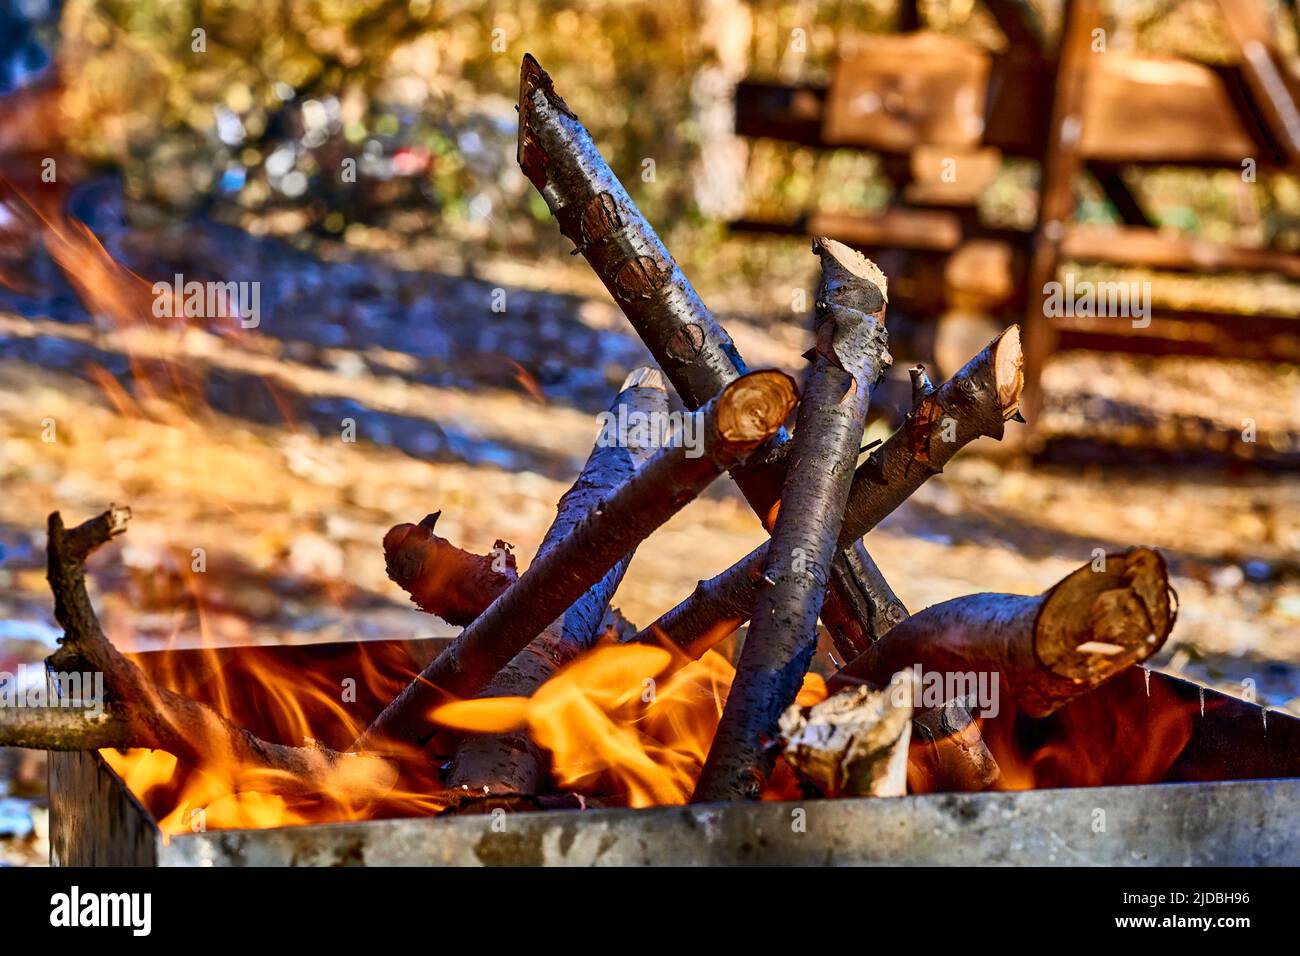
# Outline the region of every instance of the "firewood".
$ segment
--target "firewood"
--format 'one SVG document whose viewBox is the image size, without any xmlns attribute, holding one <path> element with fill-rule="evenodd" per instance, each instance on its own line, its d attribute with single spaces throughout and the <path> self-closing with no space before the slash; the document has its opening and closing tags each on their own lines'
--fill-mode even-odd
<svg viewBox="0 0 1300 956">
<path fill-rule="evenodd" d="M 902 426 L 861 464 L 853 478 L 840 535 L 841 545 L 864 536 L 934 474 L 939 474 L 955 453 L 980 436 L 1001 438 L 1005 421 L 1015 417 L 1022 382 L 1019 328 L 1013 325 L 996 338 L 949 381 L 934 390 L 918 389 L 916 402 Z M 696 658 L 747 621 L 757 596 L 769 545 L 764 543 L 724 572 L 698 584 L 689 597 L 648 626 L 635 639 L 641 641 L 669 641 Z M 869 568 L 856 572 L 854 580 L 879 589 L 888 585 L 875 584 Z M 888 624 L 894 626 L 907 615 L 899 603 Z M 846 645 L 856 649 L 849 660 L 867 647 L 856 647 L 863 637 L 856 633 Z M 876 597 L 873 607 L 894 607 L 887 598 Z"/>
<path fill-rule="evenodd" d="M 816 346 L 808 353 L 813 362 L 800 406 L 789 466 L 763 572 L 763 583 L 727 702 L 693 796 L 696 802 L 757 797 L 773 763 L 765 744 L 775 736 L 779 717 L 795 699 L 816 647 L 818 619 L 829 582 L 830 567 L 837 550 L 843 513 L 864 429 L 871 390 L 888 366 L 887 337 L 882 320 L 887 299 L 885 278 L 878 268 L 862 255 L 833 240 L 817 239 L 812 246 L 823 266 L 816 304 Z"/>
<path fill-rule="evenodd" d="M 518 161 L 521 169 L 542 195 L 564 234 L 598 275 L 688 407 L 697 409 L 747 369 L 728 334 L 713 316 L 595 146 L 588 131 L 555 90 L 551 78 L 530 54 L 524 56 L 520 80 Z M 856 609 L 865 601 L 888 600 L 889 590 L 877 568 L 872 582 L 855 580 L 856 568 L 875 567 L 861 542 L 851 541 L 846 546 L 858 554 L 854 563 L 837 557 L 832 589 L 823 612 L 831 632 L 849 631 L 870 640 L 879 636 L 878 625 L 897 615 L 882 604 L 864 621 Z M 770 530 L 785 476 L 787 437 L 782 431 L 762 450 L 731 471 L 731 476 L 764 525 Z"/>
<path fill-rule="evenodd" d="M 518 579 L 515 557 L 506 541 L 497 540 L 490 555 L 478 555 L 461 549 L 433 532 L 441 511 L 432 513 L 416 524 L 405 523 L 394 526 L 384 537 L 383 545 L 388 576 L 408 593 L 419 608 L 457 626 L 466 626 Z"/>
<path fill-rule="evenodd" d="M 46 707 L 0 707 L 0 746 L 63 751 L 92 750 L 107 748 L 123 749 L 140 746 L 141 735 L 127 718 L 106 708 Z"/>
<path fill-rule="evenodd" d="M 796 385 L 787 374 L 772 370 L 749 373 L 733 382 L 690 420 L 696 440 L 664 448 L 581 518 L 561 540 L 534 561 L 524 574 L 450 644 L 379 716 L 358 743 L 359 750 L 382 746 L 387 739 L 422 745 L 433 735 L 427 716 L 434 705 L 479 693 L 496 673 L 632 549 L 701 492 L 719 474 L 746 457 L 778 431 L 796 402 Z"/>
<path fill-rule="evenodd" d="M 593 586 L 500 670 L 480 697 L 530 696 L 562 666 L 590 647 L 603 632 L 609 602 L 618 587 L 634 552 L 630 550 Z M 472 735 L 458 745 L 446 778 L 447 786 L 493 794 L 536 794 L 546 782 L 546 759 L 526 732 Z M 659 437 L 643 429 L 630 431 L 624 444 L 597 443 L 573 486 L 559 500 L 556 517 L 539 548 L 538 557 L 552 549 L 611 491 L 646 462 L 656 450 Z M 614 417 L 625 411 L 627 421 L 655 421 L 648 416 L 667 412 L 667 394 L 661 373 L 644 367 L 629 374 L 609 411 Z"/>
<path fill-rule="evenodd" d="M 791 705 L 779 719 L 779 737 L 783 757 L 802 782 L 825 797 L 858 796 L 902 796 L 906 794 L 909 745 L 913 722 L 913 703 L 910 680 L 877 691 L 864 686 L 846 689 L 809 708 Z"/>
<path fill-rule="evenodd" d="M 328 790 L 382 796 L 396 779 L 396 769 L 386 760 L 367 754 L 343 754 L 323 748 L 290 746 L 261 739 L 200 702 L 156 684 L 112 645 L 101 629 L 85 586 L 85 561 L 93 550 L 126 530 L 130 509 L 116 506 L 69 530 L 57 511 L 48 517 L 48 578 L 55 601 L 55 618 L 65 631 L 60 648 L 48 661 L 53 670 L 97 670 L 104 675 L 109 717 L 77 730 L 76 723 L 87 720 L 84 710 L 70 707 L 57 717 L 58 708 L 0 721 L 0 744 L 65 749 L 91 749 L 106 745 L 163 749 L 195 768 L 217 764 L 273 779 L 280 793 L 308 795 Z"/>
<path fill-rule="evenodd" d="M 914 774 L 919 778 L 913 791 L 928 792 L 978 791 L 994 788 L 1001 778 L 1001 771 L 964 701 L 954 698 L 939 706 L 916 713 L 913 719 L 913 744 L 909 757 L 909 776 Z"/>
<path fill-rule="evenodd" d="M 914 667 L 938 675 L 997 675 L 1001 708 L 1008 699 L 1030 717 L 1045 717 L 1072 699 L 1095 688 L 1121 670 L 1149 658 L 1164 644 L 1176 618 L 1176 605 L 1163 558 L 1153 549 L 1139 547 L 1105 555 L 1100 571 L 1090 561 L 1040 595 L 976 594 L 947 601 L 916 613 L 840 671 L 829 685 L 836 688 L 863 681 L 880 685 L 898 671 Z"/>
</svg>

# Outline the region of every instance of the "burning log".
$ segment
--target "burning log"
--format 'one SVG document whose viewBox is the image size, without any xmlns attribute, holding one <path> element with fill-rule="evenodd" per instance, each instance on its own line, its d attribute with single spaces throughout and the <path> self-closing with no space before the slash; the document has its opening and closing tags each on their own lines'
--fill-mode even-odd
<svg viewBox="0 0 1300 956">
<path fill-rule="evenodd" d="M 850 490 L 840 534 L 841 547 L 865 535 L 933 475 L 939 473 L 956 452 L 980 436 L 1001 439 L 1005 421 L 1016 418 L 1022 381 L 1019 327 L 1011 326 L 997 337 L 951 379 L 937 389 L 917 388 L 916 400 L 903 425 L 857 469 Z M 635 639 L 650 642 L 668 639 L 696 658 L 748 620 L 760 587 L 769 546 L 766 542 L 721 574 L 699 583 L 690 596 L 643 630 Z M 892 606 L 878 594 L 889 586 L 871 575 L 873 566 L 862 568 L 853 578 L 878 591 L 872 607 Z M 851 641 L 837 640 L 837 647 L 853 646 L 859 654 L 867 647 L 856 647 L 863 636 L 854 634 Z M 899 603 L 890 626 L 907 616 Z"/>
<path fill-rule="evenodd" d="M 104 686 L 112 698 L 106 718 L 89 720 L 85 711 L 69 707 L 56 717 L 57 707 L 19 717 L 7 712 L 0 722 L 0 745 L 64 749 L 96 748 L 104 746 L 162 749 L 198 768 L 217 764 L 274 780 L 279 791 L 309 795 L 326 789 L 381 796 L 396 779 L 395 767 L 378 757 L 360 754 L 342 754 L 322 748 L 293 747 L 263 740 L 195 700 L 156 684 L 112 645 L 101 629 L 85 587 L 85 561 L 93 550 L 126 530 L 130 510 L 117 505 L 72 529 L 66 529 L 58 512 L 51 513 L 48 525 L 48 578 L 55 601 L 55 617 L 65 632 L 60 648 L 48 661 L 53 670 L 84 670 L 86 665 L 104 675 Z"/>
<path fill-rule="evenodd" d="M 978 594 L 957 598 L 916 613 L 840 671 L 831 682 L 832 689 L 864 681 L 881 686 L 897 671 L 917 667 L 923 672 L 968 681 L 980 674 L 995 676 L 1018 709 L 1032 717 L 1045 717 L 1072 699 L 1091 690 L 1129 666 L 1147 659 L 1161 647 L 1175 623 L 1176 605 L 1163 558 L 1153 549 L 1138 547 L 1105 556 L 1103 565 L 1086 564 L 1040 595 Z"/>
<path fill-rule="evenodd" d="M 800 406 L 788 471 L 764 569 L 762 589 L 754 605 L 752 621 L 723 714 L 692 799 L 698 802 L 757 797 L 773 761 L 763 745 L 775 735 L 778 719 L 795 698 L 816 647 L 817 624 L 839 538 L 843 514 L 866 420 L 870 391 L 888 365 L 887 338 L 882 321 L 887 298 L 885 278 L 878 268 L 862 255 L 833 240 L 817 239 L 812 247 L 821 257 L 822 277 L 817 296 L 816 347 L 808 354 L 813 361 Z"/>
<path fill-rule="evenodd" d="M 608 605 L 622 579 L 634 551 L 629 551 L 596 583 L 499 672 L 480 697 L 531 696 L 555 672 L 593 644 L 602 633 Z M 493 793 L 536 794 L 545 783 L 546 760 L 527 732 L 468 736 L 457 748 L 446 781 L 450 787 Z M 653 455 L 662 437 L 643 427 L 630 430 L 623 443 L 599 440 L 571 489 L 560 498 L 556 517 L 539 548 L 538 557 L 553 549 L 607 494 L 628 478 Z M 609 412 L 618 418 L 622 409 L 628 422 L 656 421 L 653 414 L 667 412 L 667 393 L 660 371 L 643 367 L 628 375 Z"/>
<path fill-rule="evenodd" d="M 585 514 L 560 541 L 536 559 L 523 575 L 468 627 L 381 714 L 358 742 L 360 750 L 392 740 L 424 745 L 433 734 L 426 717 L 432 708 L 452 697 L 469 697 L 483 690 L 492 677 L 645 538 L 703 490 L 720 473 L 746 457 L 779 430 L 797 400 L 794 380 L 780 371 L 758 371 L 735 380 L 688 423 L 696 441 L 684 440 L 659 452 L 638 471 Z"/>
<path fill-rule="evenodd" d="M 954 698 L 941 706 L 928 709 L 915 715 L 912 722 L 914 743 L 909 756 L 909 773 L 915 773 L 922 779 L 912 788 L 914 792 L 928 792 L 979 791 L 993 788 L 1001 778 L 1001 770 L 984 739 L 976 722 L 962 700 Z"/>
<path fill-rule="evenodd" d="M 863 686 L 846 689 L 807 709 L 794 704 L 781 715 L 779 726 L 783 756 L 800 780 L 824 796 L 902 796 L 906 794 L 909 744 L 913 716 L 912 682 L 908 679 L 879 691 Z"/>
<path fill-rule="evenodd" d="M 517 580 L 516 560 L 508 544 L 498 539 L 490 555 L 478 555 L 461 549 L 433 532 L 441 511 L 426 516 L 419 524 L 398 524 L 385 535 L 383 543 L 388 576 L 408 593 L 420 610 L 436 615 L 452 625 L 466 626 Z"/>
<path fill-rule="evenodd" d="M 747 369 L 726 331 L 718 323 L 594 145 L 589 132 L 556 91 L 550 77 L 530 54 L 524 56 L 520 79 L 518 163 L 546 201 L 560 227 L 604 283 L 688 407 L 697 409 Z M 884 622 L 902 615 L 889 602 L 892 595 L 861 542 L 849 541 L 844 548 L 857 556 L 853 563 L 837 557 L 832 591 L 826 602 L 824 615 L 833 633 L 849 632 L 860 636 L 861 646 L 883 633 Z M 765 526 L 770 529 L 784 479 L 786 436 L 781 431 L 768 446 L 731 471 L 732 477 Z M 868 567 L 874 572 L 871 580 L 858 580 L 857 572 Z M 861 611 L 864 602 L 872 609 L 864 621 Z"/>
</svg>

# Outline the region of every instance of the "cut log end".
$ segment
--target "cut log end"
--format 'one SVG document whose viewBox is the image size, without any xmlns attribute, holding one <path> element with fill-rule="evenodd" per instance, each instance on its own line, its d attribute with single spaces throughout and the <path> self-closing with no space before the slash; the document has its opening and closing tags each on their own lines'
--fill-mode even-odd
<svg viewBox="0 0 1300 956">
<path fill-rule="evenodd" d="M 801 781 L 829 797 L 850 796 L 903 796 L 906 792 L 906 769 L 913 711 L 913 681 L 902 679 L 879 691 L 863 686 L 846 689 L 809 708 L 794 704 L 780 716 L 780 736 L 784 757 Z"/>
<path fill-rule="evenodd" d="M 1125 667 L 1147 660 L 1162 646 L 1172 627 L 1176 615 L 1164 559 L 1153 549 L 1137 548 L 1106 556 L 1105 569 L 1097 572 L 1091 563 L 1077 570 L 1054 587 L 1038 616 L 1035 626 L 1035 652 L 1040 662 L 1054 674 L 1078 684 L 1097 685 Z"/>
<path fill-rule="evenodd" d="M 663 374 L 659 369 L 647 366 L 642 366 L 630 372 L 625 379 L 621 387 L 620 392 L 636 387 L 653 389 L 666 392 L 667 388 Z"/>
<path fill-rule="evenodd" d="M 1010 420 L 1018 414 L 1020 398 L 1024 383 L 1023 366 L 1023 355 L 1020 326 L 1012 325 L 997 337 L 993 344 L 994 356 L 993 367 L 998 400 L 1003 411 L 1004 420 Z"/>
<path fill-rule="evenodd" d="M 823 274 L 823 288 L 829 288 L 849 282 L 861 287 L 864 283 L 872 286 L 879 295 L 879 305 L 875 308 L 863 309 L 869 312 L 879 311 L 887 302 L 887 279 L 882 270 L 871 260 L 856 250 L 838 241 L 824 237 L 818 237 L 813 240 L 813 251 L 821 257 Z"/>
<path fill-rule="evenodd" d="M 797 387 L 793 378 L 778 370 L 762 370 L 745 375 L 731 383 L 718 398 L 716 416 L 718 438 L 729 446 L 744 448 L 752 448 L 771 438 L 782 426 L 797 403 Z"/>
</svg>

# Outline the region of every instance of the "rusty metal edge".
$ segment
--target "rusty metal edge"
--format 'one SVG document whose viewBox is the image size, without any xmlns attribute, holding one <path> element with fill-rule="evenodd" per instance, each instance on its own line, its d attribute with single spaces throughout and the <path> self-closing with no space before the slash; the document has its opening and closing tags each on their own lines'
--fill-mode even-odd
<svg viewBox="0 0 1300 956">
<path fill-rule="evenodd" d="M 1300 865 L 1300 830 L 1294 809 L 1300 805 L 1300 778 L 1216 783 L 1186 783 L 1063 790 L 929 795 L 915 797 L 668 807 L 640 810 L 571 811 L 378 821 L 254 831 L 229 831 L 179 836 L 160 849 L 159 864 L 166 866 L 520 865 L 527 866 L 662 865 L 1108 865 Z"/>
</svg>

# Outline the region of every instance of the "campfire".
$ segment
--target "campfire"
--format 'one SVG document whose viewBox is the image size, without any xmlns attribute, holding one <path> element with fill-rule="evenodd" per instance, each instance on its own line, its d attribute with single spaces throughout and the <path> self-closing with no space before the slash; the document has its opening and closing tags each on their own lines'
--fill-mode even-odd
<svg viewBox="0 0 1300 956">
<path fill-rule="evenodd" d="M 677 859 L 691 839 L 665 807 L 726 805 L 737 814 L 706 840 L 721 860 L 766 860 L 761 841 L 740 846 L 739 827 L 771 835 L 791 828 L 791 807 L 831 826 L 903 821 L 917 835 L 944 813 L 929 794 L 960 794 L 965 806 L 1033 816 L 1011 791 L 1138 786 L 1126 807 L 1154 807 L 1149 785 L 1300 776 L 1300 723 L 1144 669 L 1174 629 L 1178 605 L 1162 555 L 1146 546 L 1096 553 L 1041 595 L 974 594 L 910 613 L 867 551 L 868 533 L 974 440 L 999 440 L 1020 414 L 1022 351 L 1019 327 L 1006 328 L 945 383 L 934 384 L 923 367 L 912 368 L 912 406 L 900 428 L 878 445 L 861 447 L 872 392 L 889 367 L 886 275 L 862 254 L 826 237 L 812 243 L 821 266 L 814 341 L 801 382 L 776 369 L 750 370 L 536 61 L 525 56 L 520 78 L 518 162 L 570 240 L 607 288 L 659 365 L 632 371 L 612 400 L 591 453 L 523 573 L 508 542 L 478 555 L 437 534 L 439 512 L 391 528 L 381 545 L 388 573 L 419 608 L 463 629 L 455 639 L 122 654 L 103 632 L 85 585 L 87 558 L 126 532 L 131 511 L 121 504 L 72 527 L 56 512 L 48 521 L 48 575 L 63 639 L 49 673 L 102 673 L 106 695 L 83 705 L 0 711 L 0 743 L 53 750 L 53 846 L 60 861 L 285 859 L 307 850 L 334 858 L 342 832 L 363 857 L 416 821 L 446 828 L 410 840 L 397 859 L 455 859 L 482 832 L 531 834 L 514 862 L 547 860 L 555 828 L 591 819 L 627 862 L 637 858 L 629 842 L 661 832 L 659 860 Z M 726 472 L 736 483 L 770 539 L 643 627 L 628 622 L 611 603 L 637 547 Z M 47 215 L 51 242 L 71 255 L 90 238 Z M 834 650 L 834 673 L 811 671 L 821 622 Z M 107 847 L 96 823 L 126 814 L 132 834 Z M 881 851 L 864 837 L 842 843 L 847 858 Z M 496 823 L 519 811 L 539 811 L 524 824 Z M 826 848 L 833 828 L 796 854 Z M 506 851 L 474 843 L 480 860 Z M 669 385 L 688 411 L 670 411 Z M 1216 790 L 1197 791 L 1196 800 L 1226 799 Z M 601 855 L 582 842 L 575 859 Z M 729 650 L 748 625 L 738 656 Z M 346 822 L 347 831 L 309 825 Z"/>
</svg>

